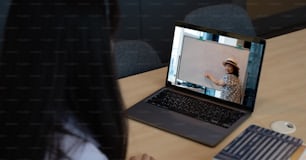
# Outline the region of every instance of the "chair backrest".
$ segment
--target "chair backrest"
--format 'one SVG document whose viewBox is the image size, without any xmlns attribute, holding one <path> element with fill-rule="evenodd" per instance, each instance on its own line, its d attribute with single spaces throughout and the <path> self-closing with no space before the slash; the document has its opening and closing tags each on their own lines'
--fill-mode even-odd
<svg viewBox="0 0 306 160">
<path fill-rule="evenodd" d="M 114 43 L 115 64 L 117 64 L 115 66 L 117 70 L 117 78 L 121 78 L 127 76 L 139 73 L 160 67 L 162 66 L 162 64 L 156 51 L 147 43 L 143 41 L 139 40 L 123 40 Z"/>
<path fill-rule="evenodd" d="M 227 31 L 250 36 L 255 36 L 256 34 L 251 20 L 247 13 L 244 9 L 237 5 L 231 4 L 219 4 L 221 5 L 216 5 L 199 8 L 195 10 L 192 11 L 186 15 L 184 21 L 193 24 L 206 27 L 211 28 Z"/>
</svg>

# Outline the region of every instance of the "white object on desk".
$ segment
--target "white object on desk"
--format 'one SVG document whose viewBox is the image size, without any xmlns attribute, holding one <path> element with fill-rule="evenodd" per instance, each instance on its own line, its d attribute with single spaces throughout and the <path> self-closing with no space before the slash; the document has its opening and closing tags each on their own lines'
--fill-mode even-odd
<svg viewBox="0 0 306 160">
<path fill-rule="evenodd" d="M 296 131 L 296 127 L 292 122 L 286 121 L 282 121 L 282 120 L 280 121 L 275 121 L 271 123 L 271 129 L 277 132 L 285 134 L 290 134 L 295 132 Z"/>
</svg>

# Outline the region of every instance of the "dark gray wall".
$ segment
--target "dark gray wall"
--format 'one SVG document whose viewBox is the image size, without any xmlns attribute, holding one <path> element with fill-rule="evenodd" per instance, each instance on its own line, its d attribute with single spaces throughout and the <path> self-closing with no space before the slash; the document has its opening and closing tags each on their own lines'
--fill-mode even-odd
<svg viewBox="0 0 306 160">
<path fill-rule="evenodd" d="M 242 6 L 244 9 L 246 5 L 246 0 L 118 0 L 120 9 L 120 22 L 118 30 L 116 34 L 116 40 L 143 40 L 149 43 L 157 51 L 162 62 L 166 63 L 168 61 L 171 45 L 173 25 L 176 20 L 183 20 L 186 14 L 197 8 L 222 3 L 233 3 Z M 266 17 L 253 20 L 254 27 L 258 36 L 268 38 L 294 30 L 305 28 L 306 24 L 306 7 L 303 7 L 283 13 L 271 16 L 267 15 Z M 0 42 L 3 40 L 3 27 L 4 27 L 9 5 L 11 0 L 0 0 Z M 2 43 L 0 43 L 0 50 L 1 49 Z M 259 6 L 266 4 L 260 4 Z"/>
<path fill-rule="evenodd" d="M 116 35 L 116 39 L 119 40 L 140 39 L 147 42 L 157 51 L 162 62 L 168 62 L 170 50 L 171 47 L 174 22 L 178 20 L 183 20 L 186 14 L 193 10 L 197 8 L 206 6 L 211 5 L 223 3 L 231 3 L 231 0 L 187 0 L 162 0 L 158 1 L 144 0 L 119 0 L 121 16 L 120 21 L 119 29 Z"/>
</svg>

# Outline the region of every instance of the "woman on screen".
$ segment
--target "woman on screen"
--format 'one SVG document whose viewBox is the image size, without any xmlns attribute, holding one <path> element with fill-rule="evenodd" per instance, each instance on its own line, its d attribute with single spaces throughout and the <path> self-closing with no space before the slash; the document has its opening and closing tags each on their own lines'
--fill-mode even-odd
<svg viewBox="0 0 306 160">
<path fill-rule="evenodd" d="M 204 76 L 210 80 L 215 84 L 219 86 L 222 86 L 221 98 L 232 102 L 239 103 L 241 102 L 241 87 L 239 77 L 239 68 L 238 64 L 234 58 L 228 58 L 223 62 L 223 66 L 225 67 L 225 74 L 222 79 L 218 80 L 211 74 L 210 73 L 206 73 Z"/>
</svg>

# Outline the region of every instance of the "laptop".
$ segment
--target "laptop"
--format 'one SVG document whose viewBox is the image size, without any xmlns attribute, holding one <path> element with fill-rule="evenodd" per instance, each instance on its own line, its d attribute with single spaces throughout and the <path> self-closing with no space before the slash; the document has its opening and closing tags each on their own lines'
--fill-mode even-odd
<svg viewBox="0 0 306 160">
<path fill-rule="evenodd" d="M 265 40 L 258 37 L 250 37 L 190 24 L 182 22 L 176 22 L 174 27 L 172 49 L 165 84 L 165 86 L 146 98 L 140 101 L 126 110 L 127 114 L 129 118 L 194 141 L 212 147 L 216 146 L 219 143 L 250 116 L 254 109 L 265 47 Z M 215 83 L 208 75 L 214 76 L 212 77 L 221 84 Z"/>
</svg>

